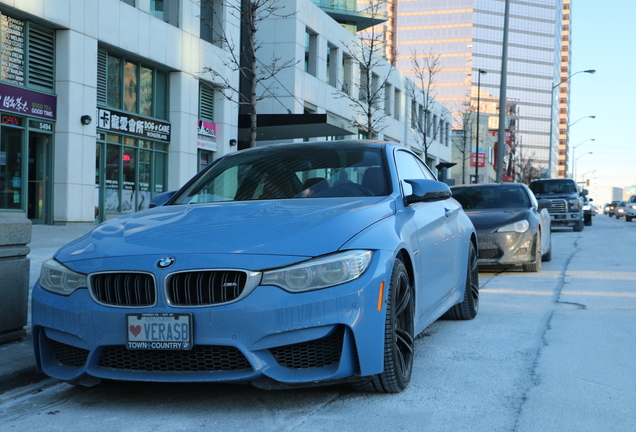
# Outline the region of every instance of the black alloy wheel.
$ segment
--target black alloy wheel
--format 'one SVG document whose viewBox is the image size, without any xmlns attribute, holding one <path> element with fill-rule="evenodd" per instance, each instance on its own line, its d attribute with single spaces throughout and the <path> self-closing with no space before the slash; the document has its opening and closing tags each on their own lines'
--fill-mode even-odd
<svg viewBox="0 0 636 432">
<path fill-rule="evenodd" d="M 479 307 L 479 280 L 478 263 L 474 245 L 471 243 L 469 249 L 466 282 L 466 286 L 463 300 L 449 309 L 442 317 L 443 319 L 458 320 L 470 320 L 476 317 Z"/>
<path fill-rule="evenodd" d="M 405 389 L 410 381 L 412 373 L 414 358 L 414 300 L 413 289 L 408 272 L 401 260 L 396 259 L 393 267 L 386 309 L 386 315 L 384 341 L 384 368 L 383 372 L 374 376 L 362 378 L 360 381 L 352 383 L 353 387 L 359 391 L 390 393 L 398 393 Z"/>
</svg>

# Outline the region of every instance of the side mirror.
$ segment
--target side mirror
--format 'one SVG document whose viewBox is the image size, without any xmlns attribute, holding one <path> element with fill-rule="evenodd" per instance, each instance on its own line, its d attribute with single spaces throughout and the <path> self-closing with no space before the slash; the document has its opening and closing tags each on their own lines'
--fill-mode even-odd
<svg viewBox="0 0 636 432">
<path fill-rule="evenodd" d="M 445 200 L 451 197 L 452 193 L 448 185 L 439 181 L 422 179 L 423 180 L 404 180 L 412 186 L 412 194 L 405 197 L 405 205 L 420 202 L 429 202 Z"/>
<path fill-rule="evenodd" d="M 581 196 L 585 196 L 588 195 L 588 191 L 587 189 L 583 189 L 580 194 Z"/>
<path fill-rule="evenodd" d="M 152 198 L 148 208 L 151 208 L 158 207 L 163 205 L 170 199 L 174 196 L 177 191 L 168 191 L 170 192 L 165 192 L 155 196 L 156 197 Z"/>
</svg>

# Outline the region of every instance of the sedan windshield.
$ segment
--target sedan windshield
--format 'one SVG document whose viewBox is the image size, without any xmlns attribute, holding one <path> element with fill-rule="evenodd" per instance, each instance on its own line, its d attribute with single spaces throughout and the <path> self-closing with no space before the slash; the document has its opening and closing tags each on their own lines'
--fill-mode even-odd
<svg viewBox="0 0 636 432">
<path fill-rule="evenodd" d="M 174 204 L 191 204 L 233 201 L 287 199 L 296 198 L 381 196 L 389 194 L 389 183 L 387 179 L 384 159 L 380 150 L 358 146 L 321 146 L 305 144 L 290 146 L 275 146 L 238 152 L 223 158 L 214 164 L 175 199 Z"/>
<path fill-rule="evenodd" d="M 452 189 L 453 196 L 462 206 L 465 210 L 478 209 L 522 208 L 529 208 L 532 204 L 526 192 L 521 187 L 495 186 L 486 186 L 478 187 L 458 187 Z"/>
</svg>

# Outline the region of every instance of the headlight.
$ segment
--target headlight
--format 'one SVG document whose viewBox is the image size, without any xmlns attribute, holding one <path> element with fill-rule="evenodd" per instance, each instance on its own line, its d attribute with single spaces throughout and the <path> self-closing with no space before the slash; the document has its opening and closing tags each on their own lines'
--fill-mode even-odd
<svg viewBox="0 0 636 432">
<path fill-rule="evenodd" d="M 528 221 L 526 220 L 522 220 L 509 224 L 497 229 L 496 232 L 516 232 L 521 233 L 525 232 L 529 229 L 530 225 Z"/>
<path fill-rule="evenodd" d="M 590 205 L 584 205 L 583 208 L 584 211 L 589 211 L 591 209 Z"/>
<path fill-rule="evenodd" d="M 277 286 L 291 292 L 301 292 L 320 289 L 342 284 L 358 278 L 368 268 L 372 255 L 372 251 L 354 250 L 315 259 L 296 265 L 276 270 L 264 272 L 261 284 Z"/>
<path fill-rule="evenodd" d="M 570 210 L 575 211 L 573 210 L 578 210 L 580 206 L 580 202 L 579 201 L 575 199 L 576 200 L 569 200 L 569 202 Z"/>
<path fill-rule="evenodd" d="M 87 279 L 86 275 L 78 273 L 72 271 L 53 259 L 49 259 L 43 263 L 39 281 L 41 287 L 46 290 L 54 293 L 67 296 L 78 289 L 87 287 Z"/>
</svg>

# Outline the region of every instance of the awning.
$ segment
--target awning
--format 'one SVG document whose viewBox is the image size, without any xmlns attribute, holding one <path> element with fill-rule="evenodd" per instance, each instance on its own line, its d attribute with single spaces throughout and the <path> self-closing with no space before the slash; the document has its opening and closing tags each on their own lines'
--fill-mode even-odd
<svg viewBox="0 0 636 432">
<path fill-rule="evenodd" d="M 332 114 L 326 113 L 324 114 L 259 114 L 257 117 L 257 141 L 284 140 L 319 137 L 336 136 L 357 135 L 358 132 L 349 121 Z M 239 115 L 238 136 L 239 142 L 249 141 L 250 137 L 250 115 Z"/>
</svg>

